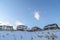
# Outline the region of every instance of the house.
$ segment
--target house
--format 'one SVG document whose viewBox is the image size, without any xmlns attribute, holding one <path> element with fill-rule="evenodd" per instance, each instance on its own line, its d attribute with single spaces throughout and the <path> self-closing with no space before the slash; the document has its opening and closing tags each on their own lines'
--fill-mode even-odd
<svg viewBox="0 0 60 40">
<path fill-rule="evenodd" d="M 55 29 L 59 29 L 58 25 L 55 23 L 54 24 L 50 24 L 44 27 L 44 30 L 48 30 L 51 29 L 51 30 Z"/>
<path fill-rule="evenodd" d="M 27 30 L 27 26 L 23 25 L 18 25 L 17 27 L 17 31 L 18 30 L 22 31 Z"/>
<path fill-rule="evenodd" d="M 31 27 L 33 28 L 29 31 L 42 31 L 42 29 L 38 27 L 34 26 L 36 27 Z"/>
<path fill-rule="evenodd" d="M 0 25 L 0 30 L 4 30 L 8 31 L 13 30 L 13 26 L 5 25 Z"/>
</svg>

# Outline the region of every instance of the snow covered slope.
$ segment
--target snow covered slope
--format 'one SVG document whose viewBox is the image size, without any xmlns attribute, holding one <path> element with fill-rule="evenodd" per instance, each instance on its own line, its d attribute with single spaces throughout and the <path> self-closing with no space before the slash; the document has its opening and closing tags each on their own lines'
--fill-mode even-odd
<svg viewBox="0 0 60 40">
<path fill-rule="evenodd" d="M 45 31 L 41 31 L 33 32 L 21 31 L 0 31 L 0 40 L 59 40 L 60 38 L 60 30 L 47 30 Z"/>
</svg>

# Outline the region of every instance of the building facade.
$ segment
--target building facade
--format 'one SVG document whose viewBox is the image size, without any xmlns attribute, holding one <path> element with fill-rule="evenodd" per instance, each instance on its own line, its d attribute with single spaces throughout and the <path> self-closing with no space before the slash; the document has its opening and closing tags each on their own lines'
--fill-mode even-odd
<svg viewBox="0 0 60 40">
<path fill-rule="evenodd" d="M 44 30 L 55 29 L 59 29 L 58 25 L 56 24 L 50 24 L 46 26 L 45 25 Z"/>
<path fill-rule="evenodd" d="M 8 31 L 13 30 L 13 26 L 4 25 L 0 25 L 0 30 L 4 30 Z"/>
<path fill-rule="evenodd" d="M 17 27 L 17 31 L 18 30 L 22 31 L 27 30 L 27 26 L 23 25 L 18 25 Z"/>
</svg>

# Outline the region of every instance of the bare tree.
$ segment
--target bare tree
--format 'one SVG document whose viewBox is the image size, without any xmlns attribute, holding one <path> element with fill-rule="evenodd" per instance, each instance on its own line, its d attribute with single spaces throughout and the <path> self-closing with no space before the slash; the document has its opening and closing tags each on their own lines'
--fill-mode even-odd
<svg viewBox="0 0 60 40">
<path fill-rule="evenodd" d="M 51 36 L 52 40 L 55 40 L 56 37 L 57 39 L 57 37 L 53 32 Z"/>
<path fill-rule="evenodd" d="M 50 36 L 48 35 L 47 35 L 44 37 L 49 39 L 47 40 L 50 40 Z"/>
<path fill-rule="evenodd" d="M 37 35 L 40 39 L 41 37 L 41 40 L 42 40 L 43 35 L 39 35 L 41 34 Z"/>
<path fill-rule="evenodd" d="M 33 40 L 33 37 L 31 35 L 31 40 Z"/>
<path fill-rule="evenodd" d="M 21 40 L 23 39 L 23 36 L 21 34 Z"/>
<path fill-rule="evenodd" d="M 13 34 L 14 40 L 16 40 L 16 36 L 14 35 Z"/>
<path fill-rule="evenodd" d="M 48 34 L 44 37 L 47 38 L 49 40 L 50 40 L 50 32 L 48 32 Z"/>
<path fill-rule="evenodd" d="M 5 38 L 5 35 L 3 35 L 3 38 Z"/>
</svg>

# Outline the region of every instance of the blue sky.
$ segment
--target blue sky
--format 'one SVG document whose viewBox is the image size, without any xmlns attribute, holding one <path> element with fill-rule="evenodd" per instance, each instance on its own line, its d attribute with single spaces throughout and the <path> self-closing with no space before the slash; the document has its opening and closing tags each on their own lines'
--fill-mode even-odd
<svg viewBox="0 0 60 40">
<path fill-rule="evenodd" d="M 60 21 L 59 23 L 60 19 L 60 0 L 0 0 L 0 21 L 9 23 L 13 25 L 19 24 L 19 23 L 27 25 L 29 27 L 37 26 L 41 28 L 42 28 L 46 25 L 48 24 L 57 23 L 60 27 Z M 34 15 L 37 11 L 39 15 L 39 20 L 37 20 L 34 16 Z"/>
</svg>

